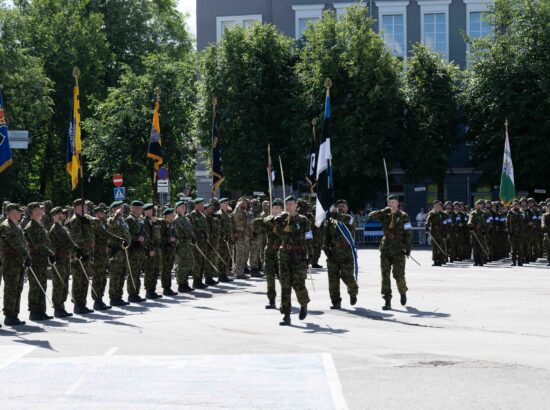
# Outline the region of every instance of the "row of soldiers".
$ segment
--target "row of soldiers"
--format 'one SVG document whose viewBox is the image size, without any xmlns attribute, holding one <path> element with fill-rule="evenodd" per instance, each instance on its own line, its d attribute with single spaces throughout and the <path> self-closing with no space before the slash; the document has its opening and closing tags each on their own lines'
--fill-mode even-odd
<svg viewBox="0 0 550 410">
<path fill-rule="evenodd" d="M 523 198 L 514 201 L 508 209 L 497 201 L 478 200 L 475 204 L 475 209 L 467 213 L 463 203 L 446 201 L 444 205 L 440 200 L 433 201 L 433 209 L 426 215 L 426 229 L 431 237 L 434 266 L 441 266 L 449 262 L 468 260 L 472 258 L 475 266 L 482 266 L 488 262 L 503 260 L 511 256 L 513 266 L 522 266 L 543 257 L 545 252 L 550 267 L 550 199 L 537 204 L 533 198 Z"/>
<path fill-rule="evenodd" d="M 285 247 L 284 236 L 289 236 L 288 223 L 277 234 L 272 220 L 282 211 L 282 200 L 274 201 L 271 211 L 257 200 L 242 198 L 231 208 L 227 197 L 207 203 L 200 197 L 191 202 L 178 201 L 173 208 L 163 208 L 162 217 L 156 217 L 154 205 L 135 200 L 128 205 L 120 201 L 113 202 L 109 208 L 102 204 L 92 207 L 88 201 L 76 199 L 70 208 L 53 207 L 51 203 L 31 203 L 24 209 L 17 204 L 6 203 L 0 226 L 0 278 L 4 277 L 4 305 L 5 325 L 19 325 L 25 323 L 18 318 L 20 301 L 25 275 L 28 270 L 30 319 L 36 321 L 52 319 L 46 310 L 48 268 L 52 278 L 52 303 L 55 317 L 61 318 L 73 315 L 64 308 L 69 295 L 74 306 L 74 313 L 87 314 L 94 311 L 86 306 L 89 289 L 94 300 L 93 309 L 100 310 L 144 301 L 140 294 L 143 279 L 146 300 L 163 297 L 156 292 L 159 276 L 164 295 L 171 296 L 178 294 L 171 288 L 174 265 L 178 292 L 189 292 L 232 280 L 229 276 L 234 265 L 233 273 L 240 279 L 247 279 L 247 262 L 250 262 L 252 276 L 261 276 L 260 269 L 264 270 L 268 279 L 269 308 L 275 308 L 275 278 L 280 278 L 282 291 L 281 310 L 289 322 L 290 306 L 290 289 L 297 289 L 294 279 L 283 283 L 281 264 L 296 269 L 294 261 L 285 265 L 279 251 Z M 296 203 L 296 213 L 308 223 L 297 223 L 301 231 L 307 228 L 308 239 L 303 239 L 304 247 L 298 253 L 303 264 L 318 267 L 321 229 L 311 229 L 312 215 L 306 202 L 289 197 L 286 203 Z M 338 290 L 330 290 L 334 306 L 339 307 L 339 280 L 333 281 L 338 284 Z M 303 311 L 301 317 L 307 314 L 307 298 L 299 292 L 299 300 Z M 352 286 L 350 293 L 356 302 L 357 287 Z M 123 300 L 123 290 L 126 283 L 128 301 Z M 107 293 L 110 305 L 103 302 Z M 287 250 L 293 250 L 296 245 L 290 245 Z M 69 287 L 69 276 L 74 279 Z M 346 285 L 353 282 L 345 279 Z M 262 212 L 258 214 L 258 203 Z"/>
</svg>

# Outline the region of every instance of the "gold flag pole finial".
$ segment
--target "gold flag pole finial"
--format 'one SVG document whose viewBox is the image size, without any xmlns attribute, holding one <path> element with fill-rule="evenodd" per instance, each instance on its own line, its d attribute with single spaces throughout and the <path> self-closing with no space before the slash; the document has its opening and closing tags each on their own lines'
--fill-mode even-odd
<svg viewBox="0 0 550 410">
<path fill-rule="evenodd" d="M 156 86 L 155 89 L 156 94 L 157 98 L 158 101 L 160 98 L 161 91 L 159 86 Z"/>
<path fill-rule="evenodd" d="M 78 67 L 74 66 L 72 72 L 72 74 L 75 79 L 77 86 L 78 84 L 78 78 L 80 77 L 81 73 Z"/>
</svg>

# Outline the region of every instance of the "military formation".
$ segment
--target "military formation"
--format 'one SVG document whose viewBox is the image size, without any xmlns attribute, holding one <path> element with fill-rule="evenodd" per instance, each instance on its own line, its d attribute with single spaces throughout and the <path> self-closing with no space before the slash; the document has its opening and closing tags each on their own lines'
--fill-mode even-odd
<svg viewBox="0 0 550 410">
<path fill-rule="evenodd" d="M 23 284 L 28 281 L 28 298 L 29 320 L 37 321 L 80 315 L 160 298 L 194 291 L 237 279 L 242 280 L 265 277 L 267 282 L 267 309 L 276 309 L 277 282 L 280 290 L 281 325 L 291 325 L 291 298 L 293 288 L 300 307 L 299 319 L 304 320 L 308 313 L 307 307 L 310 300 L 306 282 L 311 267 L 317 268 L 321 250 L 326 252 L 332 309 L 341 308 L 340 278 L 347 287 L 351 304 L 356 304 L 358 291 L 351 249 L 335 226 L 340 222 L 349 233 L 355 229 L 345 201 L 339 201 L 321 228 L 314 227 L 314 211 L 307 200 L 289 197 L 271 202 L 243 197 L 236 201 L 215 198 L 208 202 L 201 198 L 176 202 L 173 207 L 159 207 L 137 200 L 128 203 L 117 201 L 108 206 L 78 199 L 66 207 L 54 207 L 50 201 L 30 203 L 25 207 L 9 202 L 4 203 L 0 226 L 0 277 L 4 283 L 4 324 L 10 326 L 24 325 L 19 318 Z M 171 288 L 174 273 L 177 289 Z M 53 309 L 53 317 L 48 312 L 48 303 Z M 67 311 L 69 303 L 73 305 L 73 313 Z M 162 295 L 156 292 L 160 281 Z M 48 286 L 52 287 L 50 300 Z M 124 288 L 128 297 L 124 301 Z M 89 305 L 89 295 L 94 302 Z"/>
<path fill-rule="evenodd" d="M 550 199 L 539 203 L 532 198 L 520 198 L 507 207 L 502 206 L 501 202 L 477 200 L 474 208 L 469 212 L 461 202 L 442 202 L 438 200 L 434 201 L 433 208 L 426 216 L 426 229 L 431 239 L 433 266 L 442 266 L 448 263 L 473 259 L 474 266 L 482 266 L 488 262 L 495 262 L 511 257 L 511 266 L 523 266 L 546 256 L 550 267 Z"/>
</svg>

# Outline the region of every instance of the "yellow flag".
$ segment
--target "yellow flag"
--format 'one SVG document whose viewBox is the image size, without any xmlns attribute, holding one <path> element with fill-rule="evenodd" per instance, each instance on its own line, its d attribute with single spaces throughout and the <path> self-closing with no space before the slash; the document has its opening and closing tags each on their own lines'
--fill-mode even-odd
<svg viewBox="0 0 550 410">
<path fill-rule="evenodd" d="M 73 190 L 78 186 L 78 174 L 80 169 L 81 139 L 80 116 L 79 87 L 76 84 L 73 91 L 73 100 L 71 118 L 67 143 L 67 170 L 71 177 L 71 184 Z"/>
</svg>

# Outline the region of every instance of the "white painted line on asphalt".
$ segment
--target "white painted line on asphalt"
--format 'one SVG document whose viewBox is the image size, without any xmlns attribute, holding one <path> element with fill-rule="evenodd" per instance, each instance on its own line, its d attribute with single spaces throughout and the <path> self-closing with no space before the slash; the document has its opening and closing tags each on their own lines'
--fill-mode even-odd
<svg viewBox="0 0 550 410">
<path fill-rule="evenodd" d="M 16 362 L 22 358 L 36 349 L 36 346 L 27 346 L 25 347 L 17 350 L 14 354 L 10 354 L 4 361 L 0 362 L 0 370 L 2 370 L 7 367 Z"/>
<path fill-rule="evenodd" d="M 75 393 L 84 381 L 88 375 L 98 369 L 106 360 L 108 358 L 114 355 L 119 348 L 120 347 L 112 347 L 100 357 L 96 361 L 94 365 L 92 366 L 83 374 L 71 385 L 67 388 L 64 394 L 67 395 L 71 395 Z"/>
<path fill-rule="evenodd" d="M 349 410 L 344 396 L 342 386 L 338 374 L 337 370 L 334 363 L 332 355 L 328 353 L 323 353 L 322 356 L 323 365 L 324 365 L 327 382 L 329 385 L 334 404 L 336 410 Z"/>
</svg>

